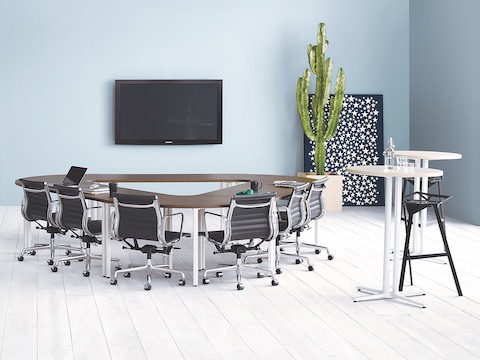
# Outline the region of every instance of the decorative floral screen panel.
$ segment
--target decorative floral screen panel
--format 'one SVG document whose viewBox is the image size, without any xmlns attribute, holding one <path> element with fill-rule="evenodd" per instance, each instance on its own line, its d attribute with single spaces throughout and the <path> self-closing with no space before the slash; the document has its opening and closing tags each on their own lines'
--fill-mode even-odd
<svg viewBox="0 0 480 360">
<path fill-rule="evenodd" d="M 343 174 L 343 205 L 384 205 L 384 182 L 382 178 L 346 173 L 346 167 L 356 165 L 372 165 L 383 164 L 383 95 L 355 95 L 345 94 L 341 116 L 336 134 L 326 145 L 326 157 L 325 172 Z M 304 172 L 315 171 L 313 144 L 308 138 L 304 136 Z M 328 115 L 328 103 L 325 111 Z"/>
</svg>

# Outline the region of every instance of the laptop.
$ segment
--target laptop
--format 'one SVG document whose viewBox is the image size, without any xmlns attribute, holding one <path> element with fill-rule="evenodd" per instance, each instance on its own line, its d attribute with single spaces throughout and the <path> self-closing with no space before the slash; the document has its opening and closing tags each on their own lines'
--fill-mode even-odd
<svg viewBox="0 0 480 360">
<path fill-rule="evenodd" d="M 82 180 L 87 170 L 87 168 L 79 167 L 75 166 L 71 166 L 61 185 L 66 186 L 78 186 Z"/>
</svg>

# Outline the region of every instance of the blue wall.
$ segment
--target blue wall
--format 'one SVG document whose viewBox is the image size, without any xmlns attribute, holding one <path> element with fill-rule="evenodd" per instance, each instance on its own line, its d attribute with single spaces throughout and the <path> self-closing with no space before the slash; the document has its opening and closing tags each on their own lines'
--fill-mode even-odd
<svg viewBox="0 0 480 360">
<path fill-rule="evenodd" d="M 480 199 L 480 188 L 478 184 L 480 177 L 479 157 L 480 149 L 480 124 L 478 116 L 480 73 L 479 68 L 480 49 L 475 40 L 475 36 L 480 33 L 480 24 L 477 17 L 480 12 L 480 3 L 476 0 L 414 0 L 410 6 L 411 36 L 410 40 L 411 52 L 410 103 L 411 108 L 410 121 L 410 140 L 412 149 L 419 149 L 457 152 L 463 154 L 463 158 L 459 160 L 441 161 L 432 162 L 429 166 L 444 169 L 444 192 L 455 196 L 444 206 L 448 215 L 476 224 L 480 226 L 480 213 L 478 206 Z"/>
<path fill-rule="evenodd" d="M 264 0 L 260 1 L 190 0 L 177 1 L 145 0 L 87 0 L 74 2 L 58 0 L 17 0 L 0 2 L 0 205 L 20 203 L 21 191 L 14 184 L 15 179 L 25 176 L 64 173 L 71 164 L 87 166 L 90 173 L 106 172 L 147 173 L 198 173 L 213 172 L 294 174 L 302 168 L 302 133 L 296 112 L 295 89 L 297 79 L 307 65 L 306 46 L 315 41 L 318 22 L 326 22 L 329 42 L 328 55 L 334 59 L 334 72 L 341 65 L 347 74 L 347 93 L 384 94 L 385 136 L 393 136 L 398 147 L 407 148 L 409 144 L 409 40 L 408 36 L 409 8 L 408 0 Z M 203 146 L 125 146 L 113 145 L 113 88 L 115 79 L 192 79 L 197 78 L 224 79 L 224 144 Z"/>
</svg>

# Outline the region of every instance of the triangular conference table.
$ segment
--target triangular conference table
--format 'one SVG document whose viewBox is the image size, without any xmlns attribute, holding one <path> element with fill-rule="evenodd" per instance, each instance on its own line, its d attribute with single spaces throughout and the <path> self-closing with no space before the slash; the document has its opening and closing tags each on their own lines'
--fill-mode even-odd
<svg viewBox="0 0 480 360">
<path fill-rule="evenodd" d="M 118 192 L 134 194 L 157 194 L 161 206 L 167 212 L 173 209 L 192 209 L 192 231 L 191 238 L 193 250 L 192 267 L 192 282 L 194 286 L 198 286 L 198 272 L 204 269 L 205 263 L 205 241 L 199 241 L 198 233 L 202 230 L 202 219 L 205 209 L 214 208 L 228 208 L 232 196 L 239 192 L 244 191 L 250 188 L 250 181 L 256 180 L 262 183 L 260 192 L 277 192 L 277 198 L 281 198 L 291 193 L 291 189 L 273 185 L 276 180 L 307 182 L 314 181 L 303 177 L 276 175 L 241 174 L 86 174 L 79 187 L 87 189 L 94 183 L 107 183 L 114 182 L 119 184 Z M 130 189 L 122 187 L 122 183 L 220 183 L 220 189 L 201 194 L 191 195 L 177 195 Z M 109 193 L 101 193 L 97 194 L 85 192 L 85 198 L 101 203 L 102 212 L 102 272 L 104 277 L 111 277 L 111 224 L 110 217 L 113 200 Z M 56 183 L 61 183 L 65 175 L 27 176 L 23 179 L 37 181 L 45 181 L 50 186 Z M 275 241 L 269 241 L 269 248 L 268 269 L 275 273 Z M 25 247 L 30 246 L 31 230 L 31 224 L 25 220 L 24 225 Z M 20 181 L 16 180 L 16 185 L 21 186 Z"/>
<path fill-rule="evenodd" d="M 347 167 L 346 172 L 353 174 L 380 177 L 385 178 L 385 214 L 384 237 L 383 260 L 383 276 L 382 289 L 375 289 L 358 286 L 358 291 L 364 292 L 370 294 L 354 298 L 356 302 L 369 300 L 392 299 L 401 301 L 408 304 L 420 307 L 425 307 L 422 303 L 412 300 L 406 293 L 398 291 L 398 285 L 400 261 L 400 228 L 403 178 L 422 177 L 422 178 L 442 176 L 444 171 L 436 169 L 416 167 L 396 167 L 388 168 L 384 165 L 368 165 L 366 166 L 351 166 Z M 393 224 L 393 271 L 392 278 L 390 278 L 390 255 L 392 248 L 392 222 Z M 392 220 L 392 198 L 394 206 L 394 215 Z M 395 188 L 392 184 L 395 178 Z"/>
</svg>

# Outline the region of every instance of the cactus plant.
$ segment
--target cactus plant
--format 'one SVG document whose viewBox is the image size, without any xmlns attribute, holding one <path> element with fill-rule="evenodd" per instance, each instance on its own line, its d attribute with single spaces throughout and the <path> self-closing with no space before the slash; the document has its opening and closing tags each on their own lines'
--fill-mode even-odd
<svg viewBox="0 0 480 360">
<path fill-rule="evenodd" d="M 326 27 L 324 23 L 320 23 L 318 28 L 317 45 L 309 45 L 307 50 L 309 65 L 311 70 L 305 69 L 304 73 L 298 80 L 296 94 L 297 107 L 302 126 L 305 134 L 309 139 L 315 143 L 315 159 L 316 173 L 319 175 L 325 175 L 325 143 L 334 136 L 337 130 L 338 124 L 343 103 L 345 84 L 345 75 L 342 68 L 338 69 L 334 90 L 334 94 L 330 100 L 330 92 L 333 62 L 331 58 L 325 59 L 325 53 L 327 48 L 328 42 L 326 38 Z M 316 75 L 316 82 L 315 93 L 312 97 L 311 106 L 311 116 L 309 112 L 309 90 L 311 71 Z M 325 119 L 325 107 L 329 99 L 330 101 L 328 115 Z"/>
</svg>

